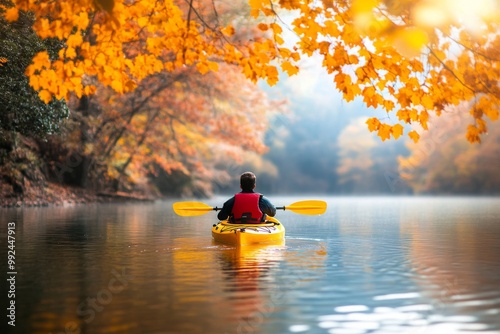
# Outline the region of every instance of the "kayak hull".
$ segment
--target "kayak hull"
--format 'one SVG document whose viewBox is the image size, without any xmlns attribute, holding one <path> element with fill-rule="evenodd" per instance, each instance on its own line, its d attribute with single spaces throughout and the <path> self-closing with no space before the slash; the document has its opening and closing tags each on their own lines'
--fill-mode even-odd
<svg viewBox="0 0 500 334">
<path fill-rule="evenodd" d="M 283 225 L 274 217 L 268 217 L 265 224 L 232 224 L 226 221 L 228 220 L 221 221 L 212 227 L 212 234 L 214 241 L 229 245 L 247 245 L 270 244 L 279 244 L 284 241 L 285 229 Z"/>
</svg>

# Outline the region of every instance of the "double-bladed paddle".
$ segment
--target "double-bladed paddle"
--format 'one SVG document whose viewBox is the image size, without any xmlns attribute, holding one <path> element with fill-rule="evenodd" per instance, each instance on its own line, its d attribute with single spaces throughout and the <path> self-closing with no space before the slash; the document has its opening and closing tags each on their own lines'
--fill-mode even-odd
<svg viewBox="0 0 500 334">
<path fill-rule="evenodd" d="M 322 214 L 326 211 L 327 205 L 326 201 L 316 200 L 305 200 L 303 201 L 298 201 L 286 206 L 276 207 L 277 210 L 286 210 L 294 212 L 294 213 L 310 215 L 318 215 Z M 176 214 L 180 216 L 196 216 L 203 215 L 211 211 L 217 211 L 222 209 L 220 208 L 211 206 L 202 202 L 177 202 L 173 204 L 173 209 Z"/>
</svg>

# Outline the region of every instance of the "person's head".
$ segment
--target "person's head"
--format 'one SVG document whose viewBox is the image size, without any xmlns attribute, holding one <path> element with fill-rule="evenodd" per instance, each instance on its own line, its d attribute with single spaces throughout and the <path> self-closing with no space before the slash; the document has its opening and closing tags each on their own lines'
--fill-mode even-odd
<svg viewBox="0 0 500 334">
<path fill-rule="evenodd" d="M 256 185 L 256 176 L 251 172 L 246 172 L 242 174 L 240 178 L 240 186 L 243 191 L 250 191 L 254 189 Z"/>
</svg>

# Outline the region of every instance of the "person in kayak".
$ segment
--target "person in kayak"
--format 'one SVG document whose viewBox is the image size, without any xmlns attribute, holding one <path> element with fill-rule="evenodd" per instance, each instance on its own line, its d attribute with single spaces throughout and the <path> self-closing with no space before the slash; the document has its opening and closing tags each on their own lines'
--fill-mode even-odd
<svg viewBox="0 0 500 334">
<path fill-rule="evenodd" d="M 220 220 L 225 220 L 229 218 L 232 223 L 260 223 L 265 221 L 267 215 L 273 217 L 276 215 L 276 207 L 265 197 L 261 194 L 254 191 L 256 184 L 256 176 L 251 172 L 245 172 L 240 177 L 240 182 L 241 192 L 236 194 L 224 203 L 222 208 L 217 217 Z"/>
</svg>

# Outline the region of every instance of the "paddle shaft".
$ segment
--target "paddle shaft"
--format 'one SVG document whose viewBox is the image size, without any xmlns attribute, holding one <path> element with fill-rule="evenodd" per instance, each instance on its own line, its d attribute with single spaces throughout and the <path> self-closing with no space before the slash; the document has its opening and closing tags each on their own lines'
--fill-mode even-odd
<svg viewBox="0 0 500 334">
<path fill-rule="evenodd" d="M 286 210 L 286 206 L 279 206 L 281 207 L 276 207 L 276 210 L 281 210 L 285 211 Z M 223 209 L 221 208 L 217 207 L 213 207 L 212 210 L 215 211 L 219 211 Z"/>
<path fill-rule="evenodd" d="M 281 207 L 276 207 L 276 210 L 281 210 L 286 211 L 288 207 L 289 212 L 290 211 L 294 211 L 298 209 L 312 209 L 317 207 L 310 207 L 306 206 L 302 207 L 301 206 L 293 207 L 283 206 L 279 206 Z"/>
</svg>

